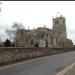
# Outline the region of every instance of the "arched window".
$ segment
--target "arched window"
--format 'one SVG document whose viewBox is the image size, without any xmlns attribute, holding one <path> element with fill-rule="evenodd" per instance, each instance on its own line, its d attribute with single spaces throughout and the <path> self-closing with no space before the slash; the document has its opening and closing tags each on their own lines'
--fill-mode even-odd
<svg viewBox="0 0 75 75">
<path fill-rule="evenodd" d="M 55 25 L 58 25 L 59 23 L 59 21 L 57 19 L 55 22 Z"/>
<path fill-rule="evenodd" d="M 31 39 L 31 45 L 35 44 L 34 43 L 34 39 Z"/>
<path fill-rule="evenodd" d="M 50 39 L 50 44 L 53 45 L 53 40 L 54 42 L 53 37 L 54 36 L 51 36 Z"/>
</svg>

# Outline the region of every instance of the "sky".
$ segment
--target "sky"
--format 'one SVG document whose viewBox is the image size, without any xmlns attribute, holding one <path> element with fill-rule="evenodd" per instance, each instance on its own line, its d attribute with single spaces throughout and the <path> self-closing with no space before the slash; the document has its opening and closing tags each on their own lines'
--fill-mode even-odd
<svg viewBox="0 0 75 75">
<path fill-rule="evenodd" d="M 44 25 L 48 28 L 52 29 L 53 24 L 52 17 L 55 18 L 56 16 L 60 16 L 62 13 L 62 16 L 64 16 L 66 20 L 66 25 L 67 35 L 68 39 L 71 39 L 75 45 L 75 1 L 0 1 L 2 4 L 0 6 L 1 10 L 0 15 L 0 37 L 2 40 L 6 40 L 4 39 L 9 38 L 5 32 L 6 29 L 10 29 L 11 31 L 13 23 L 16 22 L 21 22 L 27 30 L 29 26 L 29 29 L 32 29 L 40 27 L 44 27 Z M 57 13 L 58 11 L 59 13 L 59 14 Z"/>
</svg>

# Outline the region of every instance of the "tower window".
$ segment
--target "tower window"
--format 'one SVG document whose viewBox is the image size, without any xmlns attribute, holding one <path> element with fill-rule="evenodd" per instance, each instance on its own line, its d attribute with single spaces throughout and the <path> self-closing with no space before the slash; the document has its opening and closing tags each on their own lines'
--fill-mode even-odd
<svg viewBox="0 0 75 75">
<path fill-rule="evenodd" d="M 59 22 L 58 20 L 56 21 L 55 22 L 56 25 L 60 23 Z"/>
</svg>

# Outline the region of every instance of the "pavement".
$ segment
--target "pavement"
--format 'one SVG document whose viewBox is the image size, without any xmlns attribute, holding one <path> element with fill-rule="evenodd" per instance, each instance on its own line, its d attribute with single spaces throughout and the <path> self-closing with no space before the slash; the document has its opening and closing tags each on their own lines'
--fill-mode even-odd
<svg viewBox="0 0 75 75">
<path fill-rule="evenodd" d="M 30 60 L 25 61 L 11 65 L 6 66 L 2 67 L 0 67 L 0 75 L 55 75 L 68 66 L 75 62 L 75 51 L 71 51 L 73 52 L 64 53 L 55 55 L 42 57 Z"/>
<path fill-rule="evenodd" d="M 75 67 L 73 67 L 73 68 L 69 70 L 69 71 L 64 74 L 65 75 L 75 75 Z"/>
</svg>

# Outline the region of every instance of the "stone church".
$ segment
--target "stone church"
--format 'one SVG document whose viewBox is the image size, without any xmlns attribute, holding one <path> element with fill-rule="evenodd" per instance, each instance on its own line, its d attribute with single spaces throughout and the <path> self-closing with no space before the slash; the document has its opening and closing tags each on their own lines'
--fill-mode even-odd
<svg viewBox="0 0 75 75">
<path fill-rule="evenodd" d="M 17 31 L 16 38 L 15 46 L 18 47 L 32 48 L 37 47 L 52 47 L 59 48 L 68 47 L 72 47 L 73 45 L 72 40 L 68 39 L 67 37 L 66 26 L 65 17 L 61 16 L 54 18 L 52 18 L 53 22 L 53 28 L 51 29 L 44 27 L 39 27 L 36 29 L 31 30 L 27 29 L 29 30 L 23 29 L 21 29 Z"/>
</svg>

